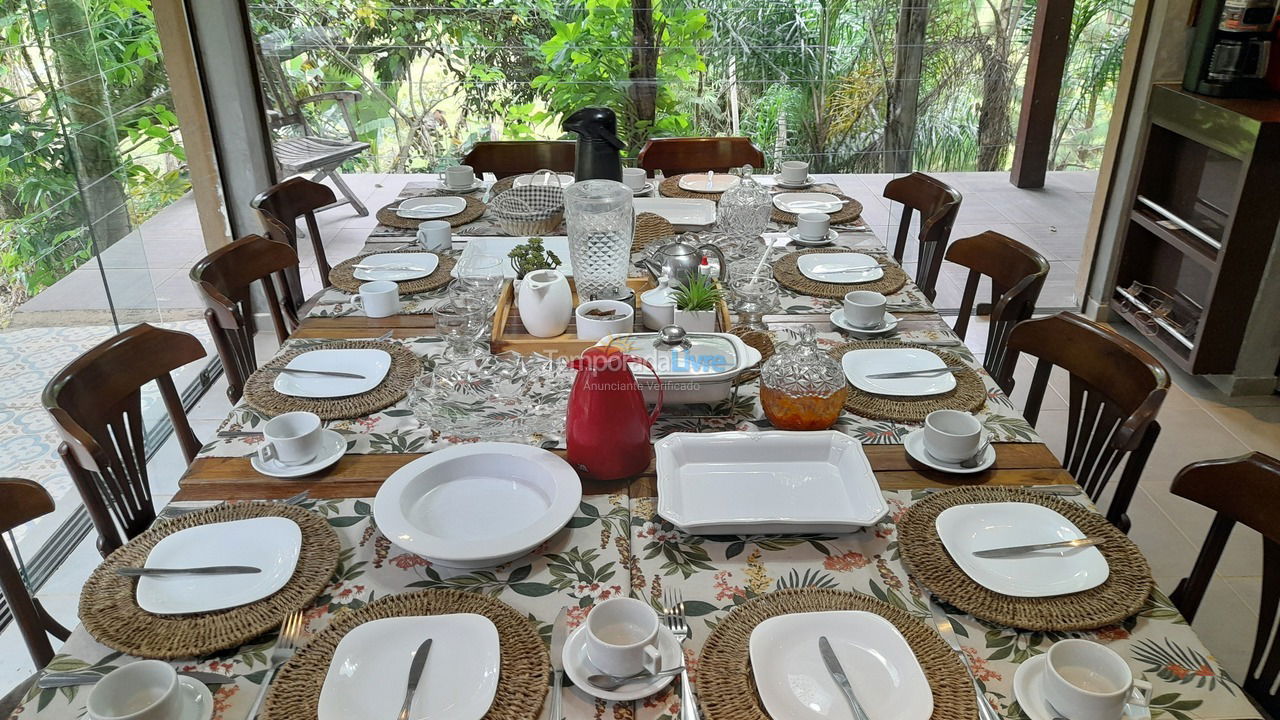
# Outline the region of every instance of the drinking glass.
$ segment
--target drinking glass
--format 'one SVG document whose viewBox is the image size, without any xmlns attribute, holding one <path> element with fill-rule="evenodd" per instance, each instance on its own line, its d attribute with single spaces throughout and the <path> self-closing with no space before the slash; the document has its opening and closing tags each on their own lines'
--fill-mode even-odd
<svg viewBox="0 0 1280 720">
<path fill-rule="evenodd" d="M 488 302 L 490 311 L 496 304 L 505 280 L 505 268 L 508 263 L 506 259 L 483 254 L 474 254 L 466 257 L 459 263 L 458 270 L 459 291 L 463 293 L 476 296 L 480 300 Z"/>
<path fill-rule="evenodd" d="M 627 296 L 630 292 L 626 284 L 634 226 L 633 192 L 622 183 L 610 180 L 594 179 L 574 183 L 564 191 L 566 224 L 576 287 L 581 300 L 619 299 Z"/>
<path fill-rule="evenodd" d="M 473 357 L 482 354 L 477 342 L 484 331 L 492 304 L 486 300 L 472 295 L 455 294 L 447 301 L 435 309 L 434 314 L 437 330 L 446 342 L 445 354 L 450 357 L 463 358 Z"/>
<path fill-rule="evenodd" d="M 777 308 L 779 301 L 779 286 L 776 280 L 766 277 L 752 277 L 749 273 L 743 276 L 731 278 L 729 282 L 729 290 L 733 305 L 739 316 L 739 326 L 767 332 L 767 327 L 763 321 L 763 316 Z"/>
</svg>

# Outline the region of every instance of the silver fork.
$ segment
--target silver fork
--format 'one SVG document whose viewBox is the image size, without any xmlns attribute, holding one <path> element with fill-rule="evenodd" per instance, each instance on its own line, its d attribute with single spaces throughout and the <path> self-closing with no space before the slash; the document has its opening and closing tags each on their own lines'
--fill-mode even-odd
<svg viewBox="0 0 1280 720">
<path fill-rule="evenodd" d="M 287 616 L 282 623 L 277 642 L 271 653 L 269 669 L 263 679 L 262 688 L 246 718 L 250 720 L 255 720 L 258 716 L 260 709 L 271 683 L 280 667 L 294 655 L 299 646 L 303 628 L 305 624 L 302 609 Z"/>
<path fill-rule="evenodd" d="M 663 597 L 663 614 L 665 623 L 680 644 L 683 664 L 683 644 L 690 636 L 691 632 L 686 619 L 681 592 L 677 589 L 665 589 Z M 687 669 L 681 672 L 680 677 L 681 689 L 680 720 L 698 720 L 697 700 L 689 680 Z"/>
</svg>

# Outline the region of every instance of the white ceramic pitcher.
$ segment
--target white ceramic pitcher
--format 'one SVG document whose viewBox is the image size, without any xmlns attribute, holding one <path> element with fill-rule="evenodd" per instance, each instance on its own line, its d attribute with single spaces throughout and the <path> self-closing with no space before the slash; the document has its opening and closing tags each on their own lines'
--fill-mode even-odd
<svg viewBox="0 0 1280 720">
<path fill-rule="evenodd" d="M 568 280 L 560 271 L 544 269 L 528 273 L 519 283 L 516 301 L 522 323 L 529 333 L 537 337 L 554 337 L 564 333 L 572 314 L 572 298 Z"/>
</svg>

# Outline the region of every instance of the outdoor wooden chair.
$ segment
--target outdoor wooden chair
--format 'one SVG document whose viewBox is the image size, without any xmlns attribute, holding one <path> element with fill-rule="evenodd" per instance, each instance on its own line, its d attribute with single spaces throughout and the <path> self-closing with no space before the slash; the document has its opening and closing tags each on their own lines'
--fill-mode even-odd
<svg viewBox="0 0 1280 720">
<path fill-rule="evenodd" d="M 254 283 L 260 284 L 278 341 L 283 344 L 299 323 L 296 308 L 285 277 L 285 271 L 298 265 L 297 254 L 287 245 L 256 235 L 249 235 L 214 251 L 196 263 L 189 275 L 206 305 L 205 317 L 228 382 L 227 395 L 233 404 L 241 399 L 245 381 L 257 368 L 251 295 Z"/>
<path fill-rule="evenodd" d="M 1023 414 L 1032 425 L 1036 425 L 1052 367 L 1056 365 L 1069 372 L 1068 424 L 1063 464 L 1094 502 L 1098 502 L 1121 461 L 1126 461 L 1105 517 L 1126 533 L 1131 524 L 1126 511 L 1160 429 L 1155 419 L 1170 385 L 1170 376 L 1160 362 L 1140 347 L 1106 327 L 1069 312 L 1052 316 L 1020 322 L 1009 332 L 1007 353 L 1014 358 L 1024 352 L 1038 358 Z"/>
<path fill-rule="evenodd" d="M 1175 477 L 1170 489 L 1173 494 L 1214 510 L 1216 514 L 1190 574 L 1179 583 L 1170 598 L 1189 623 L 1194 619 L 1234 526 L 1239 522 L 1263 535 L 1262 594 L 1253 650 L 1242 685 L 1246 693 L 1272 717 L 1280 716 L 1280 695 L 1273 689 L 1280 674 L 1280 637 L 1273 642 L 1273 630 L 1280 605 L 1280 461 L 1258 451 L 1241 457 L 1193 463 L 1182 469 Z"/>
<path fill-rule="evenodd" d="M 0 540 L 0 587 L 11 614 L 27 647 L 35 667 L 42 668 L 52 660 L 54 653 L 48 635 L 65 641 L 71 633 L 49 615 L 38 600 L 29 591 L 13 558 L 4 542 Z M 53 498 L 45 488 L 30 480 L 14 478 L 0 478 L 0 534 L 6 533 L 26 523 L 53 512 L 55 507 Z"/>
<path fill-rule="evenodd" d="M 155 381 L 184 457 L 189 464 L 201 446 L 191 429 L 170 372 L 207 355 L 196 337 L 184 332 L 160 329 L 143 322 L 86 351 L 53 377 L 44 389 L 43 402 L 63 438 L 58 450 L 99 534 L 98 547 L 104 557 L 153 523 L 155 515 L 147 473 L 141 390 L 148 382 Z"/>
<path fill-rule="evenodd" d="M 296 252 L 298 248 L 297 222 L 300 216 L 304 220 L 322 282 L 327 282 L 331 267 L 328 261 L 315 214 L 334 198 L 332 190 L 326 186 L 296 176 L 267 188 L 252 201 L 252 206 L 262 214 L 264 225 L 272 239 L 285 241 Z M 293 299 L 300 301 L 305 297 L 297 264 L 285 271 L 289 290 Z M 276 237 L 283 231 L 284 238 Z M 278 224 L 273 227 L 269 221 L 273 221 Z"/>
<path fill-rule="evenodd" d="M 638 165 L 652 175 L 659 170 L 668 176 L 684 173 L 713 171 L 724 172 L 750 164 L 758 171 L 763 171 L 765 159 L 762 151 L 747 137 L 710 137 L 706 138 L 672 138 L 650 139 L 638 155 Z"/>
<path fill-rule="evenodd" d="M 341 202 L 335 198 L 316 211 L 326 210 L 349 203 L 360 217 L 367 215 L 368 210 L 337 171 L 343 163 L 362 154 L 370 148 L 370 144 L 359 140 L 353 120 L 354 105 L 362 98 L 361 93 L 353 90 L 337 90 L 319 93 L 300 98 L 293 92 L 292 84 L 282 70 L 282 64 L 303 53 L 308 47 L 276 42 L 272 35 L 262 37 L 258 47 L 258 59 L 263 81 L 264 94 L 268 102 L 268 124 L 275 136 L 272 146 L 274 157 L 282 177 L 312 172 L 310 180 L 317 182 L 330 178 L 344 198 Z M 336 102 L 346 130 L 346 138 L 331 137 L 317 131 L 304 112 L 304 107 L 327 102 Z"/>
<path fill-rule="evenodd" d="M 988 231 L 975 236 L 958 239 L 947 248 L 944 259 L 969 269 L 954 330 L 961 339 L 965 338 L 981 280 L 984 276 L 990 279 L 992 300 L 989 330 L 984 357 L 984 366 L 1007 395 L 1012 392 L 1017 356 L 1007 353 L 1007 340 L 1012 328 L 1020 322 L 1031 318 L 1049 270 L 1049 264 L 1043 256 L 1032 248 L 999 233 Z"/>
<path fill-rule="evenodd" d="M 531 173 L 541 169 L 547 169 L 559 172 L 571 173 L 575 172 L 576 152 L 576 143 L 572 141 L 484 141 L 476 143 L 462 159 L 462 164 L 471 166 L 477 175 L 488 172 L 499 178 Z"/>
<path fill-rule="evenodd" d="M 913 210 L 920 215 L 919 243 L 915 283 L 931 301 L 936 297 L 936 284 L 949 238 L 962 201 L 961 194 L 943 182 L 922 173 L 917 172 L 892 180 L 885 185 L 884 198 L 903 204 L 904 208 L 900 218 L 893 256 L 899 263 L 903 263 Z"/>
</svg>

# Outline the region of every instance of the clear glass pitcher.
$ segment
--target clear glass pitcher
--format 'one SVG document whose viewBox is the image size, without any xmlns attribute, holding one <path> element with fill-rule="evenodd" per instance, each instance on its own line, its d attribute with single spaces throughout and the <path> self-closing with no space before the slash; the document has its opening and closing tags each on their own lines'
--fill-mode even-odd
<svg viewBox="0 0 1280 720">
<path fill-rule="evenodd" d="M 580 300 L 625 298 L 630 292 L 626 284 L 634 226 L 633 193 L 624 184 L 612 180 L 594 179 L 574 183 L 564 191 L 565 215 L 575 285 Z"/>
</svg>

